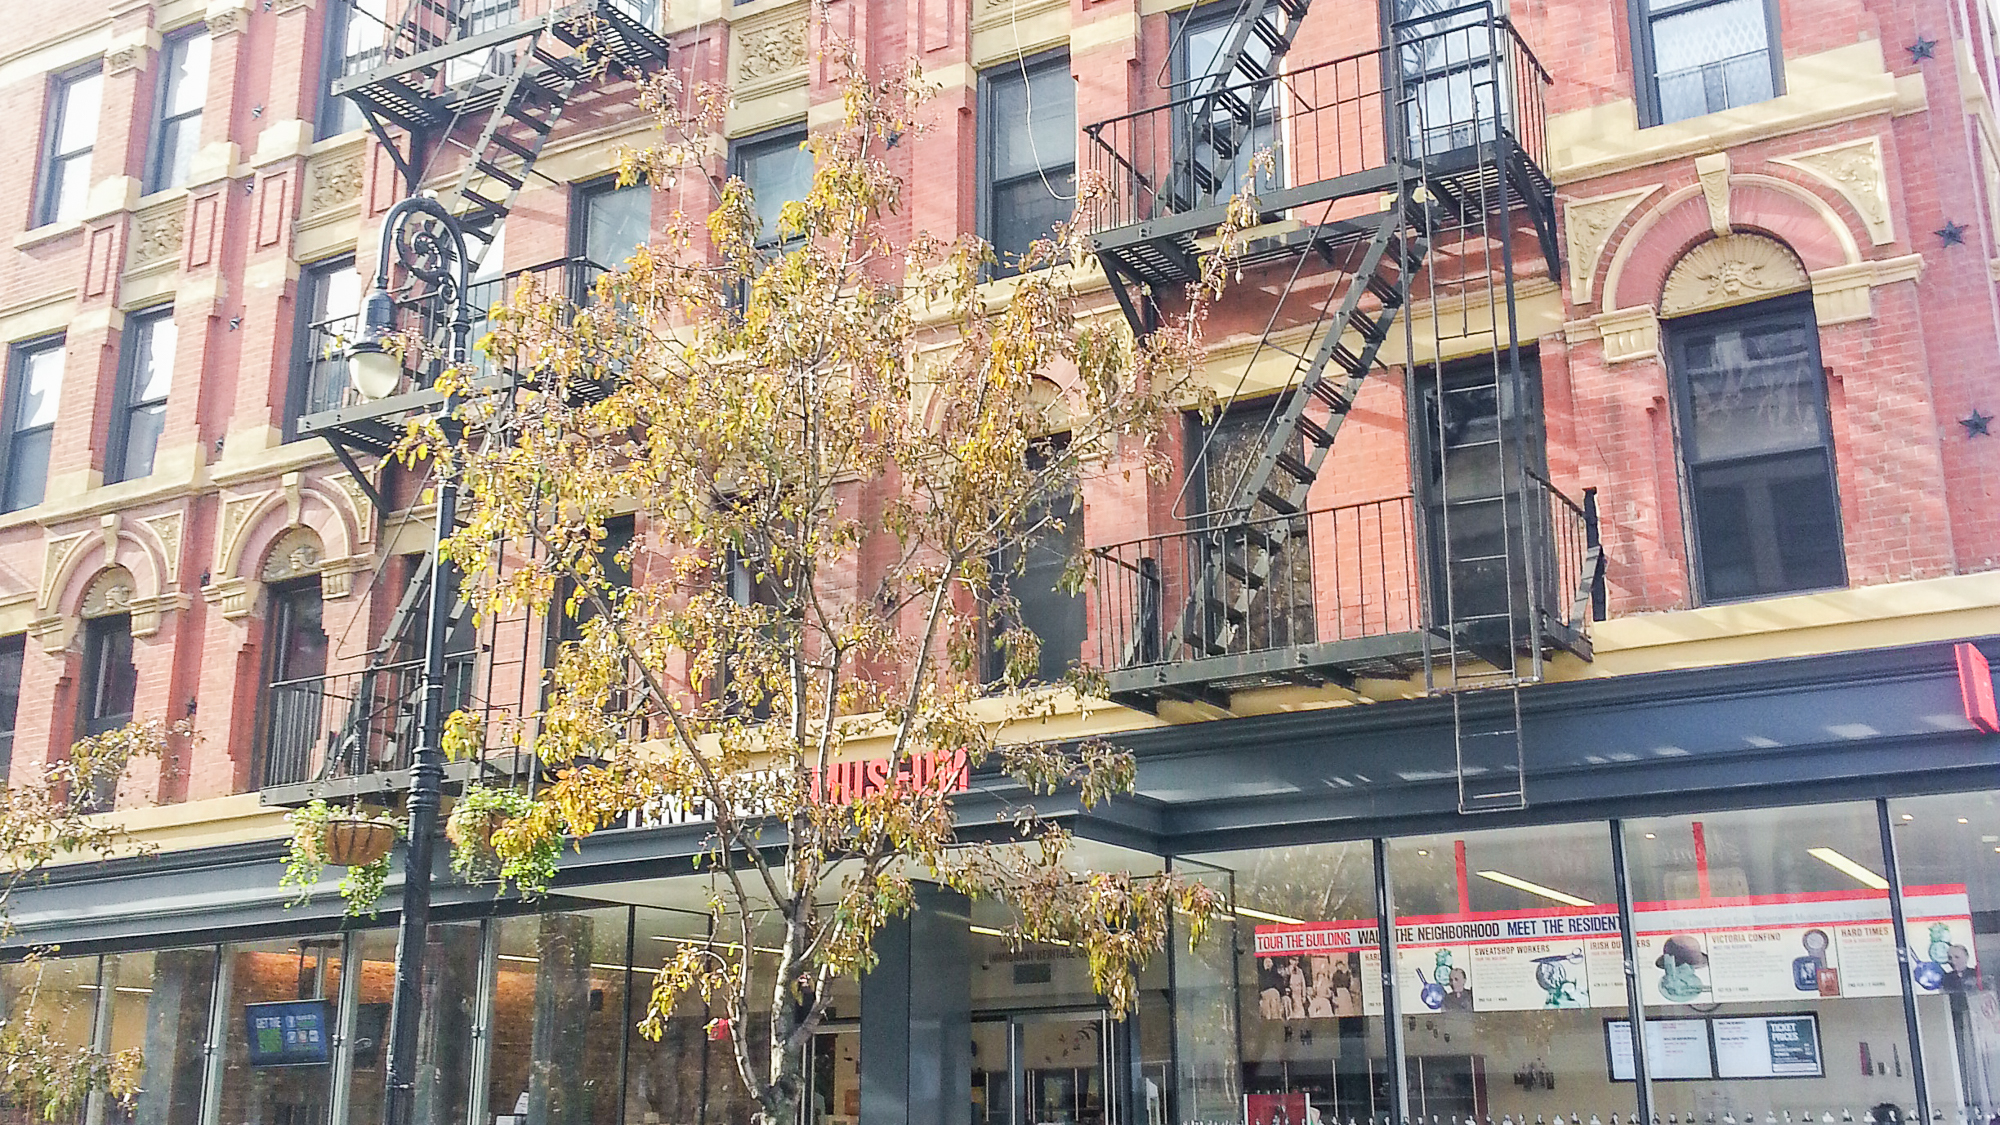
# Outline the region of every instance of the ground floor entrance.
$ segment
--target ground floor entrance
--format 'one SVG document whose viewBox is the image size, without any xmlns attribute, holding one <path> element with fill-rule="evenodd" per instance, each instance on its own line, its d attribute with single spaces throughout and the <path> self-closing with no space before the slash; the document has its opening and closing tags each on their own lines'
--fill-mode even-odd
<svg viewBox="0 0 2000 1125">
<path fill-rule="evenodd" d="M 1105 1125 L 1124 1120 L 1120 1084 L 1113 1080 L 1123 1026 L 1102 1009 L 980 1014 L 972 1018 L 972 1125 Z"/>
</svg>

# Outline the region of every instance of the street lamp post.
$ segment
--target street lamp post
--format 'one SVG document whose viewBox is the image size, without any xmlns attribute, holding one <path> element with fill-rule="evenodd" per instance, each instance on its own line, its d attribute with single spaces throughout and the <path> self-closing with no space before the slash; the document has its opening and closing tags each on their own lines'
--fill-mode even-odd
<svg viewBox="0 0 2000 1125">
<path fill-rule="evenodd" d="M 454 526 L 458 484 L 449 459 L 438 474 L 436 521 L 423 657 L 423 696 L 407 806 L 409 834 L 399 925 L 383 1119 L 386 1125 L 411 1125 L 433 861 L 444 769 L 441 741 L 445 702 L 445 648 L 452 610 L 450 568 L 442 549 Z M 447 303 L 452 315 L 450 364 L 461 368 L 467 359 L 471 314 L 468 302 L 469 265 L 462 231 L 455 217 L 431 196 L 417 196 L 400 201 L 386 214 L 374 283 L 363 302 L 360 337 L 349 351 L 355 389 L 367 398 L 382 399 L 396 392 L 403 375 L 403 363 L 384 345 L 395 330 L 395 304 L 389 293 L 391 257 Z M 447 448 L 457 444 L 463 428 L 455 416 L 456 397 L 445 401 L 441 423 Z"/>
</svg>

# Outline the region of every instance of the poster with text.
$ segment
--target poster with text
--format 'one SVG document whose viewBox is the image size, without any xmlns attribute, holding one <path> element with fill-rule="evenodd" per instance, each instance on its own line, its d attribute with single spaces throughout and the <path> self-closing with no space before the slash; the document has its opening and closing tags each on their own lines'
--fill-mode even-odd
<svg viewBox="0 0 2000 1125">
<path fill-rule="evenodd" d="M 1480 982 L 1475 1007 L 1478 1011 L 1504 1011 L 1585 1008 L 1590 1006 L 1590 984 L 1584 942 L 1580 941 L 1559 942 L 1520 942 L 1471 946 L 1472 978 Z"/>
<path fill-rule="evenodd" d="M 1715 1001 L 1706 933 L 1681 931 L 1640 935 L 1636 943 L 1638 957 L 1637 966 L 1644 1002 L 1648 1005 L 1710 1004 Z"/>
</svg>

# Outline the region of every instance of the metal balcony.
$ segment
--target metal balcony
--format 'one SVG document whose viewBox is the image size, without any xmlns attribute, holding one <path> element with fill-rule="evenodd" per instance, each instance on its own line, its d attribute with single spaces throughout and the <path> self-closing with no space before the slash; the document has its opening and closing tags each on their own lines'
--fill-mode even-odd
<svg viewBox="0 0 2000 1125">
<path fill-rule="evenodd" d="M 1351 687 L 1364 678 L 1405 679 L 1424 672 L 1427 652 L 1455 642 L 1477 651 L 1494 623 L 1468 605 L 1450 625 L 1442 601 L 1443 564 L 1431 544 L 1442 537 L 1442 514 L 1432 505 L 1421 518 L 1414 497 L 1405 496 L 1178 531 L 1092 549 L 1093 586 L 1090 623 L 1096 667 L 1106 676 L 1112 700 L 1152 712 L 1165 700 L 1192 701 L 1228 710 L 1232 692 L 1276 686 Z M 1509 547 L 1531 562 L 1512 590 L 1498 577 L 1478 600 L 1497 609 L 1501 634 L 1526 635 L 1504 619 L 1537 605 L 1534 634 L 1545 647 L 1589 656 L 1588 623 L 1601 607 L 1603 574 L 1593 491 L 1579 504 L 1538 478 L 1529 487 L 1543 502 L 1510 522 Z M 1458 590 L 1481 589 L 1462 573 Z M 1453 566 L 1476 567 L 1479 560 L 1456 557 Z"/>
<path fill-rule="evenodd" d="M 1394 26 L 1391 42 L 1369 51 L 1179 98 L 1086 126 L 1085 167 L 1109 192 L 1102 205 L 1087 216 L 1106 268 L 1142 283 L 1181 282 L 1194 276 L 1198 240 L 1221 224 L 1230 198 L 1248 189 L 1266 219 L 1304 218 L 1300 208 L 1349 199 L 1329 220 L 1358 219 L 1381 210 L 1380 196 L 1421 182 L 1448 213 L 1465 218 L 1473 208 L 1523 210 L 1541 233 L 1550 262 L 1555 260 L 1553 188 L 1544 170 L 1546 151 L 1544 92 L 1550 78 L 1508 19 L 1477 3 Z M 1311 252 L 1313 233 L 1329 219 L 1315 219 L 1301 237 L 1252 250 L 1275 254 Z M 1256 166 L 1261 153 L 1271 166 Z"/>
</svg>

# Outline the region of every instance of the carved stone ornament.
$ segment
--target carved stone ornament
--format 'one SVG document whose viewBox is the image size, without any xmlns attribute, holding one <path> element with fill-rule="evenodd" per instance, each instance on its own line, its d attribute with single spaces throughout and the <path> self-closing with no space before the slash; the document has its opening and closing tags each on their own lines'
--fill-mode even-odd
<svg viewBox="0 0 2000 1125">
<path fill-rule="evenodd" d="M 283 535 L 269 552 L 260 575 L 261 580 L 268 583 L 308 577 L 319 574 L 324 556 L 324 551 L 318 535 L 308 528 L 294 528 Z"/>
<path fill-rule="evenodd" d="M 1811 285 L 1802 265 L 1788 249 L 1773 240 L 1755 235 L 1733 234 L 1697 245 L 1674 266 L 1665 283 L 1659 315 L 1669 318 L 1753 301 L 1806 289 Z"/>
<path fill-rule="evenodd" d="M 145 62 L 147 47 L 141 43 L 133 43 L 109 52 L 105 57 L 105 68 L 107 75 L 115 76 L 140 68 Z"/>
<path fill-rule="evenodd" d="M 802 20 L 776 23 L 748 30 L 742 34 L 737 79 L 739 83 L 754 83 L 786 76 L 789 72 L 802 70 L 806 61 L 806 26 Z"/>
<path fill-rule="evenodd" d="M 1731 160 L 1727 152 L 1702 155 L 1695 159 L 1695 168 L 1710 216 L 1712 232 L 1719 236 L 1729 235 L 1732 228 L 1730 209 L 1730 184 Z"/>
<path fill-rule="evenodd" d="M 131 253 L 131 268 L 138 268 L 177 260 L 181 252 L 185 230 L 186 213 L 184 203 L 177 198 L 170 205 L 142 213 L 136 218 Z"/>
<path fill-rule="evenodd" d="M 357 150 L 328 156 L 308 163 L 305 202 L 308 215 L 332 210 L 359 198 L 363 184 L 363 153 Z"/>
<path fill-rule="evenodd" d="M 220 614 L 226 619 L 238 620 L 248 616 L 251 604 L 250 586 L 246 579 L 236 577 L 222 579 L 202 588 L 202 595 L 207 602 L 218 606 Z"/>
<path fill-rule="evenodd" d="M 1880 139 L 1876 135 L 1786 157 L 1774 158 L 1772 162 L 1797 169 L 1827 184 L 1843 197 L 1863 219 L 1873 244 L 1882 245 L 1895 241 L 1894 229 Z"/>
<path fill-rule="evenodd" d="M 1572 299 L 1580 305 L 1592 302 L 1596 269 L 1611 234 L 1638 205 L 1662 186 L 1656 184 L 1610 195 L 1566 202 L 1564 206 L 1564 228 L 1567 241 L 1568 261 Z"/>
<path fill-rule="evenodd" d="M 172 512 L 141 520 L 158 536 L 165 558 L 169 583 L 177 581 L 183 517 L 180 512 Z"/>
<path fill-rule="evenodd" d="M 249 20 L 249 12 L 247 8 L 231 7 L 229 8 L 211 9 L 206 13 L 205 23 L 206 29 L 211 38 L 217 38 L 246 31 Z"/>
<path fill-rule="evenodd" d="M 135 594 L 134 582 L 130 573 L 122 568 L 110 568 L 94 579 L 84 595 L 79 608 L 79 615 L 86 620 L 131 613 Z"/>
</svg>

